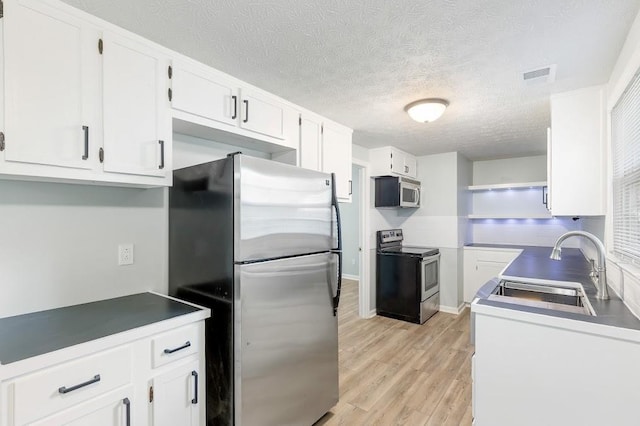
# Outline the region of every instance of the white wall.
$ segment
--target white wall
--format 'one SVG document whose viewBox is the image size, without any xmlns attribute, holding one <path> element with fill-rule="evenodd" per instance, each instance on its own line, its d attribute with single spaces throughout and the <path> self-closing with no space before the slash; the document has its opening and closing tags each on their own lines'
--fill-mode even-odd
<svg viewBox="0 0 640 426">
<path fill-rule="evenodd" d="M 547 181 L 547 156 L 542 156 L 538 156 L 518 157 L 502 159 L 477 161 L 473 161 L 473 184 L 477 185 L 507 183 L 528 182 Z"/>
<path fill-rule="evenodd" d="M 240 151 L 244 154 L 264 158 L 270 158 L 269 154 L 245 148 L 241 148 L 231 145 L 180 134 L 173 134 L 173 162 L 174 170 L 223 158 L 227 155 L 231 153 Z"/>
<path fill-rule="evenodd" d="M 460 222 L 458 210 L 459 201 L 466 208 L 466 196 L 460 192 L 460 185 L 466 188 L 469 182 L 459 183 L 460 179 L 458 175 L 459 162 L 466 168 L 461 174 L 463 179 L 471 174 L 470 164 L 456 152 L 418 157 L 418 179 L 422 182 L 421 205 L 420 209 L 376 209 L 372 207 L 370 214 L 370 229 L 371 247 L 375 247 L 375 231 L 383 229 L 402 228 L 404 232 L 405 244 L 440 248 L 441 254 L 441 305 L 446 309 L 457 310 L 462 300 L 462 284 L 459 269 L 459 252 L 460 245 L 459 229 L 465 229 L 464 222 Z M 374 201 L 374 187 L 370 198 Z M 375 278 L 375 268 L 371 277 Z M 373 259 L 376 254 L 372 249 Z"/>
<path fill-rule="evenodd" d="M 353 192 L 351 203 L 339 203 L 342 223 L 343 263 L 344 261 L 343 274 L 349 277 L 359 277 L 360 260 L 360 254 L 359 250 L 360 244 L 360 205 L 361 201 L 360 190 L 360 167 L 352 165 Z"/>
<path fill-rule="evenodd" d="M 4 223 L 0 247 L 1 294 L 0 299 L 0 317 L 8 316 L 152 290 L 167 292 L 167 251 L 166 193 L 164 189 L 137 189 L 48 183 L 0 181 L 0 215 Z M 134 265 L 117 266 L 117 246 L 121 243 L 134 243 Z"/>
<path fill-rule="evenodd" d="M 581 222 L 564 217 L 549 219 L 476 219 L 469 221 L 469 233 L 467 242 L 493 244 L 552 246 L 560 235 L 568 231 L 581 229 Z M 512 189 L 474 192 L 471 196 L 471 208 L 470 213 L 484 215 L 511 215 L 515 217 L 531 215 L 547 215 L 548 211 L 542 201 L 542 187 Z M 530 156 L 473 162 L 473 185 L 546 181 L 546 156 Z M 580 240 L 569 239 L 565 247 L 579 247 Z"/>
<path fill-rule="evenodd" d="M 148 291 L 167 292 L 167 190 L 163 188 L 149 189 L 118 188 L 84 185 L 10 181 L 0 179 L 0 215 L 5 223 L 0 239 L 0 265 L 1 277 L 0 317 L 8 316 Z M 247 154 L 269 158 L 267 154 L 177 134 L 174 137 L 174 164 L 177 168 L 222 158 L 229 153 L 240 150 Z M 126 266 L 117 266 L 117 246 L 122 243 L 133 243 L 135 264 Z"/>
</svg>

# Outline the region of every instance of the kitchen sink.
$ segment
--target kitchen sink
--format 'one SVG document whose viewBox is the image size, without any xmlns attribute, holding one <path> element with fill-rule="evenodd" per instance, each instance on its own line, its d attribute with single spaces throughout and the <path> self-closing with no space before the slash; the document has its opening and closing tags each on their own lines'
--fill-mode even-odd
<svg viewBox="0 0 640 426">
<path fill-rule="evenodd" d="M 581 285 L 576 283 L 528 282 L 505 280 L 501 280 L 498 285 L 489 297 L 490 300 L 561 311 L 577 313 L 595 316 L 595 313 Z"/>
</svg>

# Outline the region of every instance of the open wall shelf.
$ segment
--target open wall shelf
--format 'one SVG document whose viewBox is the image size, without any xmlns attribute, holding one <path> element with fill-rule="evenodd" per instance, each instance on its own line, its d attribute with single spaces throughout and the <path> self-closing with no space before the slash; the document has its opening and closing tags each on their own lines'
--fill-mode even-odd
<svg viewBox="0 0 640 426">
<path fill-rule="evenodd" d="M 541 188 L 548 185 L 546 181 L 538 181 L 534 182 L 528 182 L 506 183 L 468 186 L 468 191 L 480 191 L 497 190 L 516 189 L 537 188 Z"/>
<path fill-rule="evenodd" d="M 500 220 L 513 219 L 553 219 L 554 217 L 550 214 L 547 215 L 543 214 L 519 215 L 495 215 L 475 214 L 471 214 L 466 217 L 469 219 L 496 219 Z"/>
</svg>

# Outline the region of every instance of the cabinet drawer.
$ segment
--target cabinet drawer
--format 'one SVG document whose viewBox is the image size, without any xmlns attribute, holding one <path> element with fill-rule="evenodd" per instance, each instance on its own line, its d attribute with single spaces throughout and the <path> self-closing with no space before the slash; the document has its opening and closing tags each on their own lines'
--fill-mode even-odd
<svg viewBox="0 0 640 426">
<path fill-rule="evenodd" d="M 13 384 L 14 399 L 13 400 L 15 425 L 22 425 L 56 412 L 70 407 L 124 385 L 131 383 L 131 365 L 132 357 L 130 347 L 126 346 L 73 361 L 30 374 L 16 380 Z"/>
<path fill-rule="evenodd" d="M 199 349 L 199 337 L 197 324 L 192 324 L 154 337 L 151 344 L 152 354 L 153 368 L 157 368 L 175 360 L 181 359 L 190 355 L 197 353 Z"/>
</svg>

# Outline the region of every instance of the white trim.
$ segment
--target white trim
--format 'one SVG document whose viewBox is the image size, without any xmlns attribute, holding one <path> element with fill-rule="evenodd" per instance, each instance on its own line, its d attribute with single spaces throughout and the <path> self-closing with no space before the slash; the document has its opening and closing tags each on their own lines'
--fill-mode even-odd
<svg viewBox="0 0 640 426">
<path fill-rule="evenodd" d="M 348 279 L 354 281 L 360 281 L 359 276 L 350 274 L 344 274 L 343 272 L 342 277 L 344 279 Z"/>
<path fill-rule="evenodd" d="M 466 306 L 466 303 L 462 302 L 457 308 L 443 305 L 440 305 L 440 306 L 439 310 L 442 312 L 451 314 L 460 315 L 464 310 Z"/>
<path fill-rule="evenodd" d="M 373 285 L 370 274 L 369 231 L 370 189 L 370 165 L 368 161 L 363 161 L 356 158 L 352 158 L 352 164 L 360 167 L 360 195 L 359 218 L 360 225 L 359 242 L 361 248 L 360 257 L 358 314 L 362 318 L 371 318 L 372 314 L 375 310 L 370 305 L 371 286 Z"/>
<path fill-rule="evenodd" d="M 375 309 L 371 309 L 365 318 L 368 319 L 375 317 L 377 314 L 377 310 Z"/>
</svg>

